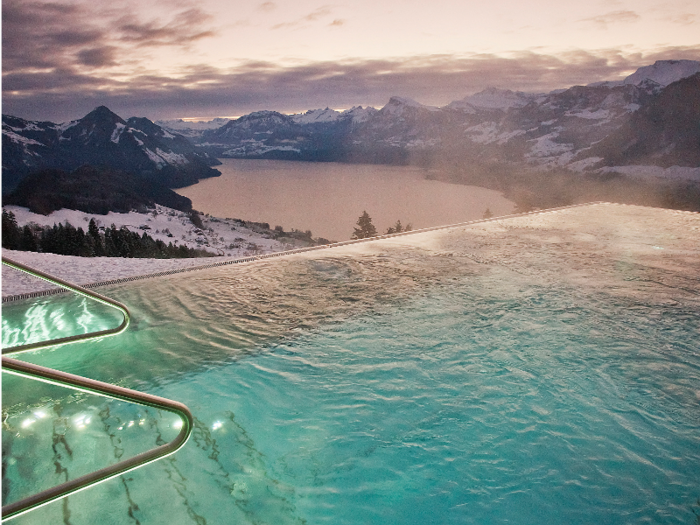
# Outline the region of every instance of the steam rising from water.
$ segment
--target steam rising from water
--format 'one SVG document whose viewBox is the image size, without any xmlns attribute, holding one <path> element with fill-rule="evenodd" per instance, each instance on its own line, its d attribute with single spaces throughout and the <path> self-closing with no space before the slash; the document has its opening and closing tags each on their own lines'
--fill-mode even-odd
<svg viewBox="0 0 700 525">
<path fill-rule="evenodd" d="M 700 363 L 697 348 L 700 302 L 697 214 L 609 205 L 597 205 L 303 254 L 241 266 L 222 267 L 101 290 L 131 306 L 136 322 L 125 336 L 26 356 L 33 361 L 181 400 L 191 407 L 197 420 L 193 438 L 181 454 L 129 476 L 121 486 L 102 486 L 68 499 L 75 523 L 93 523 L 97 513 L 148 523 L 174 522 L 185 514 L 200 522 L 341 523 L 435 523 L 520 521 L 524 523 L 628 522 L 631 516 L 668 523 L 692 521 L 700 465 L 697 404 Z M 53 505 L 19 519 L 18 523 L 60 522 L 61 505 Z M 11 407 L 21 391 L 10 381 L 3 383 L 3 403 Z M 87 444 L 69 433 L 65 435 L 75 450 Z M 40 451 L 41 435 L 32 450 Z"/>
</svg>

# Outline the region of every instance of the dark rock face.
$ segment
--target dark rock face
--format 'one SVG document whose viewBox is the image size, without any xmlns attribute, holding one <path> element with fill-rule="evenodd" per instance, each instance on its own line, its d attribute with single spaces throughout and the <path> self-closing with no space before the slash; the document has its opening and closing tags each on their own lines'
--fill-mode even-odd
<svg viewBox="0 0 700 525">
<path fill-rule="evenodd" d="M 656 165 L 664 167 L 675 166 L 700 166 L 700 73 L 674 83 L 662 90 L 636 112 L 617 130 L 608 136 L 593 148 L 593 153 L 604 158 L 608 165 L 622 165 L 637 164 Z"/>
<path fill-rule="evenodd" d="M 190 199 L 181 196 L 157 182 L 149 181 L 130 173 L 108 168 L 101 168 L 85 165 L 71 172 L 53 168 L 43 169 L 30 174 L 20 181 L 13 192 L 4 196 L 4 203 L 27 207 L 33 212 L 47 215 L 56 210 L 64 208 L 83 211 L 87 213 L 106 214 L 110 211 L 125 213 L 135 209 L 151 208 L 156 203 L 188 213 L 193 208 Z"/>
</svg>

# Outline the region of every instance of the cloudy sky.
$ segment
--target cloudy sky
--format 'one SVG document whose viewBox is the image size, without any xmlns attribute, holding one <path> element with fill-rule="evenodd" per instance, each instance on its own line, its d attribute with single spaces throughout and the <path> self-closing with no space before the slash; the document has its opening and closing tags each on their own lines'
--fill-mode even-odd
<svg viewBox="0 0 700 525">
<path fill-rule="evenodd" d="M 265 108 L 291 113 L 319 107 L 348 108 L 357 105 L 382 107 L 393 94 L 413 98 L 422 103 L 441 106 L 490 86 L 538 92 L 601 80 L 617 80 L 658 59 L 700 59 L 700 3 L 695 0 L 480 0 L 350 0 L 328 3 L 324 0 L 146 0 L 62 0 L 56 1 L 2 0 L 3 112 L 31 119 L 62 121 L 78 118 L 102 104 L 124 117 L 172 118 L 234 116 Z"/>
</svg>

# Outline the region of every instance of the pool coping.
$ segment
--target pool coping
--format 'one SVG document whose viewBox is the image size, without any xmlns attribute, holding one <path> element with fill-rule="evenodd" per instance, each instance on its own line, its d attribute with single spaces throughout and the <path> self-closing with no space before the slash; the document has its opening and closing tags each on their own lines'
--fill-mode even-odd
<svg viewBox="0 0 700 525">
<path fill-rule="evenodd" d="M 371 238 L 349 240 L 325 245 L 314 246 L 235 259 L 146 274 L 80 285 L 85 288 L 94 288 L 130 282 L 134 281 L 214 268 L 229 265 L 250 263 L 266 259 L 357 244 L 415 234 L 466 226 L 546 213 L 580 207 L 604 204 L 620 206 L 632 206 L 653 209 L 659 209 L 689 213 L 700 213 L 686 210 L 673 210 L 665 208 L 599 201 L 590 202 L 519 213 L 446 225 L 430 227 L 397 233 L 379 235 Z M 2 304 L 15 301 L 54 295 L 69 292 L 61 287 L 52 289 L 6 296 L 2 297 Z"/>
</svg>

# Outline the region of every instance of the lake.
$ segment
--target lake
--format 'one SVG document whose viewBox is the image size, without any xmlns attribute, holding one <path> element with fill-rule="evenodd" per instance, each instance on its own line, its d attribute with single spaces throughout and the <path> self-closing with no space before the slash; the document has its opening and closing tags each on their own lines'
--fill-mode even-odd
<svg viewBox="0 0 700 525">
<path fill-rule="evenodd" d="M 399 219 L 405 225 L 410 223 L 414 229 L 462 222 L 482 218 L 487 208 L 496 216 L 512 213 L 515 205 L 497 191 L 479 187 L 453 184 L 425 179 L 427 171 L 418 167 L 237 159 L 220 159 L 223 164 L 217 167 L 223 174 L 219 177 L 204 180 L 195 185 L 177 190 L 179 194 L 192 199 L 194 209 L 219 217 L 227 217 L 269 223 L 271 227 L 279 225 L 286 229 L 311 230 L 314 236 L 340 241 L 349 239 L 359 216 L 366 210 L 381 234 Z"/>
</svg>

